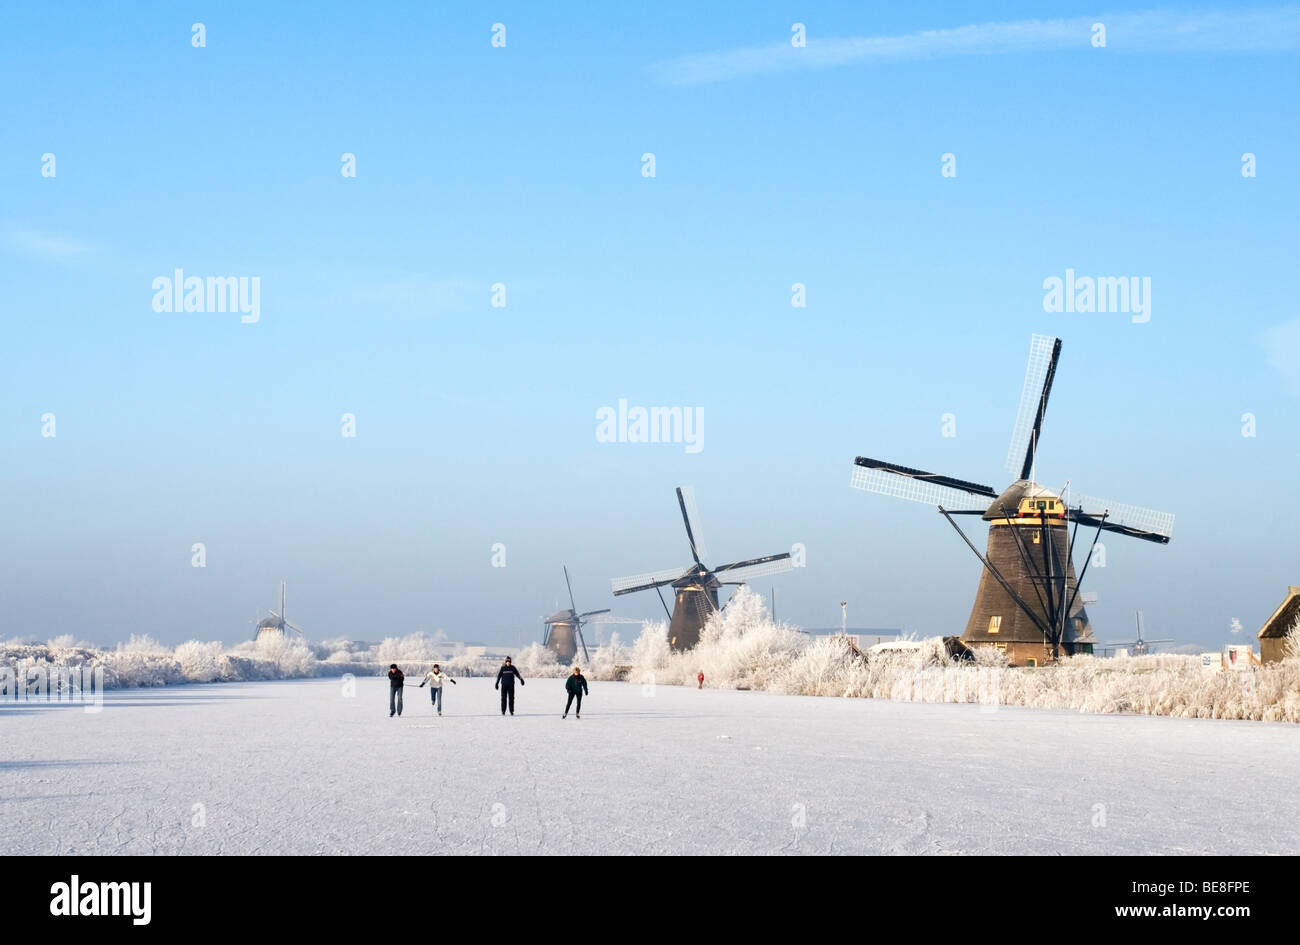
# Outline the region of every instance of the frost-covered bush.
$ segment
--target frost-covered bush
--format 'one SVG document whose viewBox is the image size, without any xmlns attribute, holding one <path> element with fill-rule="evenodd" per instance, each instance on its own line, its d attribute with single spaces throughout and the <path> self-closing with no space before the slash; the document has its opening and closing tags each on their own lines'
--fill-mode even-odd
<svg viewBox="0 0 1300 945">
<path fill-rule="evenodd" d="M 419 663 L 439 661 L 448 649 L 445 634 L 440 632 L 432 635 L 420 632 L 403 637 L 387 637 L 378 646 L 375 652 L 375 659 L 386 666 L 392 663 L 403 665 L 407 663 Z"/>
<path fill-rule="evenodd" d="M 1300 616 L 1296 617 L 1284 638 L 1283 649 L 1283 658 L 1288 661 L 1295 660 L 1300 660 Z"/>
<path fill-rule="evenodd" d="M 209 642 L 189 641 L 176 648 L 175 657 L 187 681 L 200 682 L 213 682 L 234 679 L 230 660 L 224 652 L 224 646 L 218 642 Z"/>
<path fill-rule="evenodd" d="M 512 662 L 526 679 L 533 676 L 554 677 L 566 675 L 571 671 L 570 667 L 559 664 L 554 652 L 535 642 L 512 655 Z"/>
</svg>

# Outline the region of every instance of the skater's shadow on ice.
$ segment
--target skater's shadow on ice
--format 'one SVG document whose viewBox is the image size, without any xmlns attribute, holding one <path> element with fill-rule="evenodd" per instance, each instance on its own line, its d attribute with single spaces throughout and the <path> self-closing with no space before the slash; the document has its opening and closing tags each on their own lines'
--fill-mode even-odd
<svg viewBox="0 0 1300 945">
<path fill-rule="evenodd" d="M 57 799 L 86 798 L 94 797 L 95 795 L 91 793 L 83 793 L 79 794 L 63 794 L 37 795 L 6 797 L 0 797 L 0 804 L 9 803 L 36 802 L 44 802 Z"/>
<path fill-rule="evenodd" d="M 202 691 L 188 690 L 184 687 L 178 687 L 163 695 L 157 690 L 148 691 L 110 690 L 105 694 L 104 701 L 106 705 L 118 704 L 125 705 L 179 705 L 189 703 L 254 700 L 269 697 L 250 694 L 216 692 L 206 688 Z"/>
<path fill-rule="evenodd" d="M 101 704 L 96 705 L 96 710 L 122 708 L 199 706 L 219 702 L 263 698 L 256 696 L 230 694 L 178 692 L 163 696 L 155 692 L 135 693 L 114 690 L 106 694 Z M 91 700 L 81 701 L 53 698 L 47 700 L 39 696 L 16 701 L 0 696 L 0 713 L 10 710 L 27 711 L 85 709 L 88 704 L 95 704 Z"/>
<path fill-rule="evenodd" d="M 109 761 L 72 760 L 25 760 L 23 761 L 0 761 L 0 771 L 19 770 L 26 768 L 97 766 L 116 766 L 135 762 Z"/>
<path fill-rule="evenodd" d="M 588 716 L 580 721 L 596 721 L 612 719 L 641 718 L 661 719 L 670 718 L 681 718 L 670 713 L 652 712 L 613 712 L 601 715 Z M 498 713 L 460 713 L 443 717 L 443 724 L 460 719 L 476 719 L 500 717 Z M 557 713 L 528 713 L 518 712 L 512 717 L 521 718 L 554 718 L 559 721 L 562 717 Z M 734 716 L 716 715 L 692 715 L 691 720 L 715 718 L 734 718 Z M 436 718 L 432 716 L 411 716 L 411 718 L 423 719 Z"/>
</svg>

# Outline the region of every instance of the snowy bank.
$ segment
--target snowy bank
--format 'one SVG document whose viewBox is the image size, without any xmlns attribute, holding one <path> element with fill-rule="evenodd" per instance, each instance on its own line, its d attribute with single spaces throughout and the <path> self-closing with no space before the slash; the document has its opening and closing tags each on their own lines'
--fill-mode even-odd
<svg viewBox="0 0 1300 945">
<path fill-rule="evenodd" d="M 647 623 L 636 641 L 626 646 L 615 636 L 608 645 L 593 650 L 582 671 L 593 681 L 624 680 L 644 686 L 694 686 L 701 671 L 709 688 L 760 690 L 782 694 L 1021 706 L 1106 714 L 1131 713 L 1180 717 L 1300 722 L 1300 646 L 1293 646 L 1290 658 L 1245 672 L 1206 672 L 1196 656 L 1154 655 L 1115 660 L 1078 655 L 1048 668 L 1009 668 L 992 651 L 978 650 L 976 662 L 952 662 L 938 637 L 920 641 L 912 648 L 858 655 L 843 636 L 814 637 L 770 618 L 761 595 L 741 586 L 725 609 L 709 619 L 697 648 L 685 654 L 670 651 L 665 622 Z M 363 645 L 342 639 L 313 643 L 297 638 L 269 635 L 228 648 L 219 643 L 188 642 L 171 650 L 146 637 L 136 637 L 112 650 L 98 650 L 62 637 L 47 644 L 0 643 L 0 663 L 19 679 L 53 665 L 103 669 L 106 688 L 355 675 L 381 676 L 394 661 L 414 677 L 437 661 L 453 676 L 491 676 L 500 664 L 479 649 L 450 644 L 439 635 L 416 634 Z M 557 663 L 553 654 L 535 642 L 514 654 L 514 662 L 526 678 L 567 676 L 570 667 Z"/>
</svg>

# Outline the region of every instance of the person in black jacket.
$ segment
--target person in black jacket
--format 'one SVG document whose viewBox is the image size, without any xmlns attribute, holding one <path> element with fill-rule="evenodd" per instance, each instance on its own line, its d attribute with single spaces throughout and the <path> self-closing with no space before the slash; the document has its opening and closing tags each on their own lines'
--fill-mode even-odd
<svg viewBox="0 0 1300 945">
<path fill-rule="evenodd" d="M 575 666 L 572 673 L 568 678 L 565 685 L 568 697 L 562 718 L 566 718 L 570 707 L 574 702 L 575 698 L 577 702 L 575 716 L 580 719 L 581 706 L 583 695 L 589 693 L 586 679 L 581 673 L 580 668 Z"/>
<path fill-rule="evenodd" d="M 508 706 L 511 715 L 514 715 L 514 683 L 517 678 L 521 686 L 525 684 L 521 674 L 513 665 L 511 659 L 507 657 L 498 672 L 495 688 L 499 689 L 501 693 L 501 712 L 504 716 Z"/>
<path fill-rule="evenodd" d="M 397 664 L 391 664 L 388 673 L 390 684 L 390 719 L 395 714 L 400 716 L 403 706 L 404 673 L 398 668 Z"/>
</svg>

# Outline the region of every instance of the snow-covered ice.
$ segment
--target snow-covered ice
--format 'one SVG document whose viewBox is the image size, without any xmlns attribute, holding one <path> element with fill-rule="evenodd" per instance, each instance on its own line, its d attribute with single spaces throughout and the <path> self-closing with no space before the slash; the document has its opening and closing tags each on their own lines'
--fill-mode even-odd
<svg viewBox="0 0 1300 945">
<path fill-rule="evenodd" d="M 496 853 L 1213 854 L 1300 853 L 1300 756 L 1295 725 L 1106 715 L 960 704 L 923 704 L 595 682 L 582 719 L 561 720 L 563 680 L 537 678 L 518 691 L 517 716 L 501 718 L 490 679 L 468 678 L 448 687 L 443 718 L 433 716 L 426 690 L 407 687 L 405 715 L 390 720 L 386 679 L 360 678 L 350 699 L 337 678 L 110 691 L 98 715 L 70 705 L 0 708 L 0 842 L 10 853 L 286 853 Z"/>
</svg>

